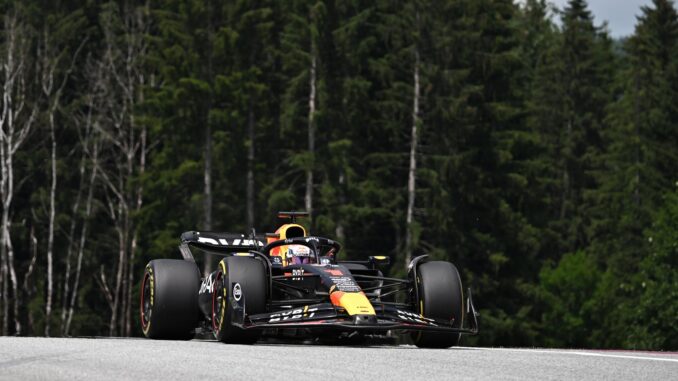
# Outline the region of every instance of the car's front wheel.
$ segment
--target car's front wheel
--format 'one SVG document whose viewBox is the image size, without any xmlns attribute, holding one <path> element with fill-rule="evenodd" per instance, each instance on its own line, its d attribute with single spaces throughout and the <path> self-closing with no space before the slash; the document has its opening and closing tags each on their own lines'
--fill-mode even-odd
<svg viewBox="0 0 678 381">
<path fill-rule="evenodd" d="M 417 266 L 415 280 L 418 290 L 418 305 L 414 308 L 425 317 L 443 320 L 451 323 L 454 328 L 461 328 L 463 323 L 463 299 L 461 279 L 455 266 L 451 263 L 443 261 L 430 261 Z M 461 334 L 444 332 L 420 332 L 412 332 L 412 339 L 417 347 L 430 348 L 446 348 L 458 345 Z"/>
<path fill-rule="evenodd" d="M 260 331 L 243 329 L 235 325 L 233 319 L 235 314 L 240 313 L 234 310 L 234 304 L 238 303 L 244 307 L 244 313 L 249 315 L 266 312 L 266 296 L 267 277 L 264 265 L 261 261 L 250 257 L 233 256 L 224 258 L 220 263 L 216 274 L 212 305 L 212 328 L 216 339 L 225 343 L 244 344 L 252 344 L 257 341 L 260 335 Z"/>
</svg>

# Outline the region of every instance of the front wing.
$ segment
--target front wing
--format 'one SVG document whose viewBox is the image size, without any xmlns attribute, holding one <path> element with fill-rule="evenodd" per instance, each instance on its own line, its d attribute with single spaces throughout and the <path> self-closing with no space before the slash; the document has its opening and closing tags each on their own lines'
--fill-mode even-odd
<svg viewBox="0 0 678 381">
<path fill-rule="evenodd" d="M 232 322 L 237 326 L 244 329 L 270 329 L 274 328 L 285 329 L 301 328 L 306 329 L 327 329 L 373 331 L 404 330 L 413 331 L 434 331 L 469 334 L 474 335 L 478 333 L 477 315 L 469 289 L 467 304 L 467 327 L 454 327 L 454 321 L 446 321 L 424 317 L 414 312 L 384 304 L 374 303 L 373 306 L 377 317 L 369 321 L 361 320 L 349 315 L 342 309 L 336 307 L 330 303 L 325 303 L 310 305 L 294 309 L 288 309 L 268 313 L 247 315 L 244 297 L 241 303 L 234 304 Z"/>
</svg>

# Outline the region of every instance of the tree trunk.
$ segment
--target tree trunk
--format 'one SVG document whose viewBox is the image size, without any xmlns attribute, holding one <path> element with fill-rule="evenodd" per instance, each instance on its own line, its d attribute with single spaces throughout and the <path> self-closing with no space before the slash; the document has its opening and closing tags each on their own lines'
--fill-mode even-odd
<svg viewBox="0 0 678 381">
<path fill-rule="evenodd" d="M 204 211 L 203 230 L 212 231 L 212 216 L 213 204 L 212 181 L 212 131 L 209 118 L 209 114 L 212 107 L 212 91 L 210 90 L 207 101 L 207 107 L 204 117 L 205 121 L 204 180 Z M 212 1 L 207 1 L 207 40 L 208 44 L 207 61 L 207 80 L 210 85 L 214 84 L 213 65 L 213 51 L 212 47 L 214 43 L 214 28 L 213 17 L 214 13 Z M 208 253 L 204 254 L 203 272 L 206 277 L 212 272 L 212 263 L 214 256 Z"/>
<path fill-rule="evenodd" d="M 212 229 L 212 209 L 213 205 L 212 184 L 212 135 L 211 128 L 207 120 L 205 142 L 205 152 L 204 183 L 204 214 L 203 229 L 209 231 Z M 204 272 L 205 276 L 212 272 L 212 262 L 213 256 L 206 253 L 204 256 Z"/>
<path fill-rule="evenodd" d="M 9 147 L 5 149 L 6 156 L 4 162 L 3 174 L 5 175 L 7 180 L 5 185 L 6 187 L 3 191 L 3 195 L 2 232 L 3 248 L 6 254 L 6 264 L 8 271 L 12 294 L 14 327 L 15 329 L 14 334 L 18 336 L 21 332 L 21 326 L 19 320 L 18 314 L 19 296 L 16 271 L 14 264 L 14 254 L 10 231 L 11 226 L 10 215 L 10 211 L 13 198 L 14 189 L 13 168 L 12 141 L 11 136 L 7 136 Z M 8 309 L 8 303 L 4 308 Z M 7 319 L 8 313 L 5 317 Z"/>
<path fill-rule="evenodd" d="M 134 283 L 134 264 L 138 243 L 138 233 L 135 227 L 133 230 L 133 236 L 130 249 L 130 256 L 128 274 L 128 279 L 125 326 L 125 336 L 131 336 L 131 323 L 132 319 L 131 315 L 132 305 L 132 291 Z M 141 178 L 145 173 L 146 160 L 147 142 L 147 129 L 145 125 L 142 128 L 140 136 L 140 146 L 138 171 Z M 136 196 L 135 213 L 139 212 L 143 204 L 143 187 L 140 183 L 137 187 Z M 140 102 L 143 102 L 143 94 L 140 97 Z"/>
<path fill-rule="evenodd" d="M 138 234 L 134 230 L 131 242 L 127 274 L 125 301 L 125 310 L 124 323 L 122 331 L 123 336 L 128 337 L 131 335 L 131 323 L 132 319 L 131 315 L 132 305 L 132 292 L 134 284 L 134 260 L 135 260 L 138 243 Z"/>
<path fill-rule="evenodd" d="M 0 190 L 2 198 L 2 216 L 0 229 L 0 233 L 2 241 L 0 244 L 0 253 L 2 260 L 2 267 L 0 272 L 2 284 L 3 319 L 2 324 L 2 333 L 4 337 L 9 334 L 8 327 L 9 329 L 9 298 L 8 287 L 9 263 L 7 251 L 7 242 L 9 238 L 8 229 L 8 212 L 6 200 L 8 196 L 7 186 L 8 182 L 8 177 L 6 159 L 6 144 L 4 130 L 5 127 L 3 122 L 2 144 L 0 144 L 0 167 L 1 171 Z M 9 93 L 6 90 L 3 96 L 4 106 L 8 103 L 6 99 Z"/>
<path fill-rule="evenodd" d="M 54 92 L 55 74 L 62 58 L 59 49 L 55 41 L 50 40 L 50 30 L 45 29 L 41 48 L 38 49 L 38 59 L 41 64 L 42 74 L 41 83 L 43 93 L 48 101 L 48 115 L 50 131 L 50 138 L 52 147 L 51 158 L 51 173 L 50 204 L 47 259 L 48 263 L 48 288 L 45 309 L 45 336 L 49 336 L 51 328 L 51 318 L 54 294 L 53 289 L 54 238 L 56 201 L 55 197 L 58 174 L 56 164 L 57 145 L 56 136 L 55 114 L 59 108 L 61 96 L 73 70 L 78 56 L 88 39 L 87 37 L 83 38 L 80 44 L 71 57 L 70 65 L 63 75 L 60 84 Z M 68 246 L 66 256 L 66 269 L 64 278 L 61 319 L 61 334 L 63 335 L 66 311 L 66 302 L 69 293 L 71 269 L 71 259 L 74 245 L 73 241 L 77 220 L 76 216 L 78 211 L 82 192 L 85 161 L 86 157 L 83 152 L 80 164 L 80 183 L 72 211 L 73 216 L 68 235 Z"/>
<path fill-rule="evenodd" d="M 307 167 L 306 176 L 305 208 L 311 218 L 312 218 L 313 205 L 313 170 L 315 166 L 315 128 L 314 124 L 316 105 L 316 57 L 315 50 L 312 46 L 311 53 L 311 60 L 309 86 L 309 102 L 308 125 L 308 148 L 311 160 L 311 164 Z"/>
<path fill-rule="evenodd" d="M 17 276 L 14 264 L 14 252 L 12 242 L 8 231 L 7 233 L 8 240 L 6 241 L 7 247 L 9 270 L 10 279 L 12 288 L 13 300 L 13 313 L 14 327 L 15 329 L 14 334 L 18 336 L 21 334 L 21 324 L 19 318 L 20 292 L 19 292 Z"/>
<path fill-rule="evenodd" d="M 250 98 L 248 110 L 248 133 L 249 143 L 247 161 L 247 192 L 246 196 L 247 198 L 246 202 L 247 212 L 247 222 L 248 230 L 254 228 L 255 210 L 254 177 L 254 161 L 255 153 L 254 149 L 255 141 L 255 123 L 253 99 Z"/>
<path fill-rule="evenodd" d="M 1 234 L 0 243 L 0 257 L 2 261 L 2 266 L 0 270 L 0 280 L 2 284 L 3 317 L 2 332 L 6 336 L 9 332 L 9 310 L 8 275 L 12 291 L 13 314 L 15 334 L 21 334 L 21 326 L 18 314 L 20 302 L 20 295 L 14 263 L 14 255 L 10 232 L 11 226 L 11 213 L 14 191 L 14 169 L 13 158 L 26 139 L 30 132 L 37 113 L 37 107 L 26 107 L 26 75 L 26 60 L 28 45 L 23 39 L 25 34 L 15 16 L 11 15 L 4 15 L 4 32 L 5 42 L 1 58 L 4 77 L 2 81 L 2 108 L 0 115 L 0 200 L 2 206 L 2 219 L 0 225 Z M 24 116 L 24 111 L 30 109 L 30 115 Z"/>
<path fill-rule="evenodd" d="M 345 177 L 343 168 L 341 167 L 338 179 L 339 192 L 339 205 L 345 205 L 346 201 L 344 191 Z M 345 242 L 345 232 L 343 224 L 343 216 L 339 215 L 336 220 L 335 235 L 337 240 L 341 242 Z"/>
<path fill-rule="evenodd" d="M 642 143 L 640 126 L 641 120 L 645 114 L 641 112 L 639 96 L 637 94 L 634 98 L 634 128 L 635 138 L 636 140 L 634 153 L 635 155 L 635 173 L 633 195 L 634 206 L 639 210 L 641 202 L 640 186 L 641 180 L 641 174 L 640 170 L 641 160 L 641 147 Z M 636 75 L 635 82 L 636 94 L 640 93 L 640 80 Z"/>
<path fill-rule="evenodd" d="M 6 157 L 4 137 L 1 145 L 0 143 L 0 167 L 2 175 L 1 176 L 0 191 L 2 198 L 2 216 L 0 230 L 0 236 L 2 240 L 0 244 L 0 256 L 2 260 L 0 274 L 0 279 L 2 282 L 2 300 L 3 306 L 2 335 L 6 337 L 9 333 L 8 328 L 9 330 L 9 305 L 8 280 L 9 268 L 6 242 L 8 238 L 6 226 L 7 222 L 5 203 L 7 179 L 7 167 L 5 162 Z M 4 93 L 3 99 L 7 96 L 7 92 Z"/>
<path fill-rule="evenodd" d="M 23 288 L 26 294 L 26 300 L 31 300 L 33 293 L 34 286 L 32 286 L 31 278 L 35 268 L 37 260 L 38 254 L 38 241 L 35 235 L 34 226 L 31 226 L 30 233 L 30 246 L 32 255 L 30 263 L 28 268 L 24 276 Z M 32 310 L 29 307 L 27 310 L 27 323 L 28 321 L 26 332 L 29 335 L 33 334 L 34 330 L 34 319 Z"/>
<path fill-rule="evenodd" d="M 409 162 L 408 183 L 408 203 L 406 213 L 406 230 L 405 257 L 404 267 L 408 267 L 412 257 L 413 245 L 413 213 L 415 204 L 416 186 L 416 173 L 417 163 L 416 156 L 417 152 L 418 124 L 420 123 L 419 116 L 420 89 L 419 66 L 419 52 L 415 46 L 415 61 L 413 78 L 414 82 L 412 121 Z"/>
<path fill-rule="evenodd" d="M 66 321 L 63 335 L 68 336 L 70 332 L 70 328 L 77 298 L 79 288 L 79 284 L 81 272 L 88 227 L 92 210 L 93 194 L 97 172 L 97 166 L 93 164 L 89 181 L 89 185 L 85 209 L 85 214 L 80 234 L 80 238 L 78 246 L 78 255 L 73 290 L 70 299 Z M 93 161 L 98 160 L 98 148 L 97 143 L 94 143 L 93 150 Z"/>
<path fill-rule="evenodd" d="M 100 110 L 105 122 L 95 125 L 105 139 L 102 156 L 107 156 L 99 161 L 106 167 L 97 166 L 97 173 L 106 185 L 107 195 L 108 212 L 114 223 L 118 238 L 118 254 L 114 271 L 113 288 L 109 287 L 104 270 L 100 273 L 97 281 L 111 308 L 111 317 L 109 323 L 109 335 L 124 335 L 131 331 L 131 298 L 134 281 L 134 263 L 138 242 L 134 212 L 141 207 L 143 189 L 133 181 L 143 173 L 146 152 L 144 130 L 135 122 L 135 112 L 138 106 L 143 100 L 143 89 L 145 82 L 144 60 L 147 52 L 148 45 L 146 37 L 150 31 L 146 18 L 149 14 L 149 5 L 147 1 L 141 9 L 126 3 L 122 11 L 122 24 L 118 25 L 123 29 L 126 37 L 123 41 L 116 38 L 116 31 L 104 25 L 104 35 L 106 50 L 102 62 L 105 72 L 100 75 L 103 88 L 108 90 L 106 95 L 111 101 L 105 101 Z M 102 17 L 108 17 L 109 21 L 116 20 L 116 16 L 106 12 Z"/>
<path fill-rule="evenodd" d="M 45 328 L 44 333 L 46 337 L 50 336 L 52 307 L 53 289 L 53 253 L 54 233 L 55 211 L 55 196 L 57 183 L 56 160 L 56 150 L 57 146 L 55 134 L 54 115 L 54 110 L 52 109 L 49 116 L 51 148 L 51 177 L 50 200 L 47 257 L 47 292 L 45 308 Z"/>
<path fill-rule="evenodd" d="M 113 302 L 111 314 L 111 318 L 109 324 L 109 336 L 113 336 L 116 334 L 118 323 L 118 314 L 120 303 L 123 279 L 126 266 L 126 248 L 125 227 L 122 221 L 118 221 L 118 225 L 116 229 L 118 232 L 118 259 L 116 271 L 115 286 L 113 293 L 112 291 Z M 122 216 L 122 201 L 118 201 L 118 215 Z"/>
<path fill-rule="evenodd" d="M 78 189 L 75 200 L 71 209 L 71 221 L 68 236 L 68 244 L 66 256 L 66 270 L 64 276 L 61 313 L 61 321 L 60 332 L 62 336 L 65 336 L 65 332 L 68 306 L 68 302 L 70 295 L 70 278 L 72 270 L 71 260 L 76 249 L 75 234 L 76 226 L 78 219 L 78 214 L 80 210 L 80 204 L 85 181 L 86 152 L 83 148 L 83 151 L 79 167 L 79 177 L 80 177 Z"/>
</svg>

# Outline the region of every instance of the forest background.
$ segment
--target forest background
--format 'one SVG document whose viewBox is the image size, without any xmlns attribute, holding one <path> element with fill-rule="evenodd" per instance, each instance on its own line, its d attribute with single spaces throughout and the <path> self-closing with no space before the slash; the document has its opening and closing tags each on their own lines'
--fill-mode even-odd
<svg viewBox="0 0 678 381">
<path fill-rule="evenodd" d="M 465 344 L 678 350 L 678 34 L 678 16 L 672 0 L 655 0 L 641 11 L 632 37 L 612 40 L 604 26 L 595 25 L 585 0 L 570 0 L 562 11 L 542 0 L 354 1 L 243 0 L 73 1 L 1 1 L 0 50 L 0 174 L 0 333 L 4 335 L 140 335 L 137 317 L 138 283 L 145 263 L 154 258 L 178 258 L 179 233 L 189 230 L 272 231 L 278 210 L 309 210 L 311 231 L 344 242 L 346 259 L 379 254 L 392 256 L 391 276 L 403 276 L 408 258 L 422 253 L 455 262 L 481 313 L 481 334 Z"/>
</svg>

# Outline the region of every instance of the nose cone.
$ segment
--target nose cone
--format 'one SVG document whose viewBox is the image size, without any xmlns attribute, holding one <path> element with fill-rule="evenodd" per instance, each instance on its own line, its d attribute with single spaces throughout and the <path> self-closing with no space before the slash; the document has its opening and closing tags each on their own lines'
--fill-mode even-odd
<svg viewBox="0 0 678 381">
<path fill-rule="evenodd" d="M 353 316 L 353 324 L 358 325 L 373 325 L 377 324 L 377 320 L 375 315 L 358 314 Z"/>
<path fill-rule="evenodd" d="M 330 294 L 331 301 L 335 305 L 344 308 L 350 316 L 362 315 L 360 316 L 376 315 L 373 307 L 363 292 L 349 292 L 335 291 Z"/>
</svg>

